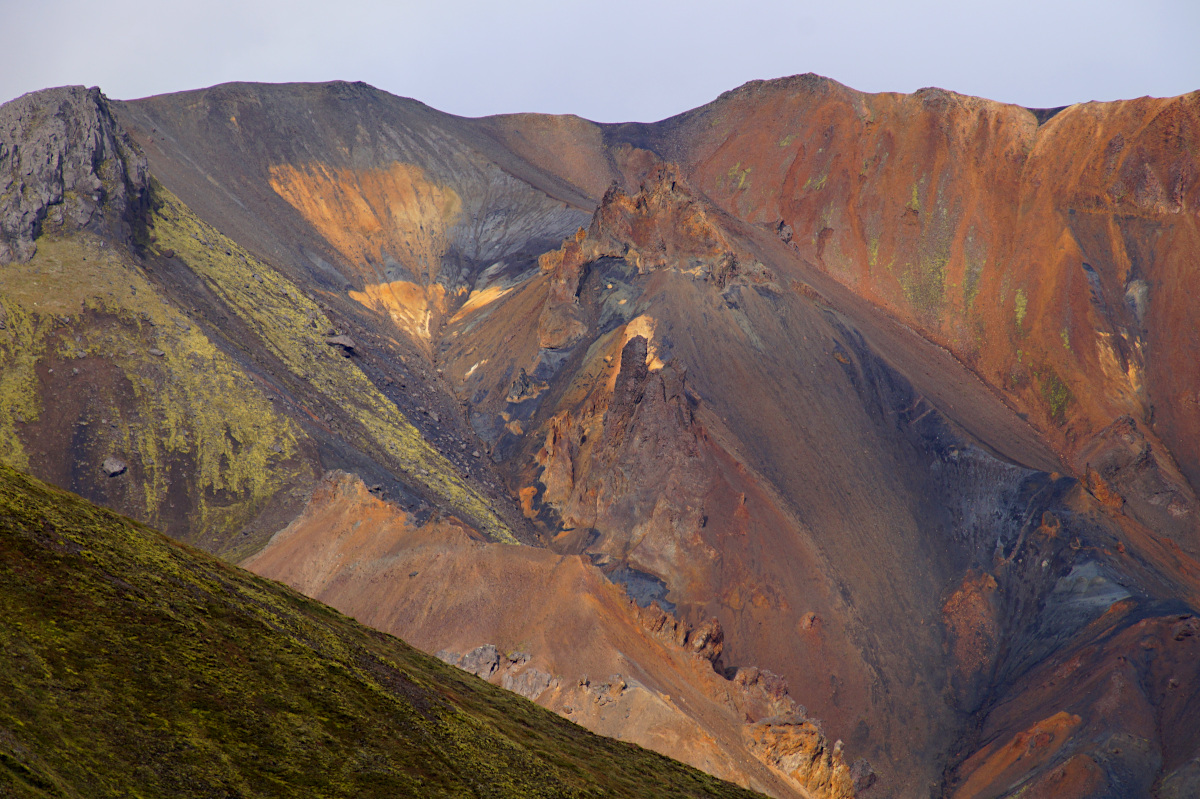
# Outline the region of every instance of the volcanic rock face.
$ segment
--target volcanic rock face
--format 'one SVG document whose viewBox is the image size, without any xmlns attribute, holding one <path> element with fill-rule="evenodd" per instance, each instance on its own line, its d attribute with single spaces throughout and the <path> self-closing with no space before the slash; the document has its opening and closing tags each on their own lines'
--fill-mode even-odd
<svg viewBox="0 0 1200 799">
<path fill-rule="evenodd" d="M 36 251 L 35 241 L 42 233 L 60 230 L 87 230 L 108 235 L 125 243 L 147 198 L 148 174 L 146 158 L 136 150 L 126 133 L 116 124 L 106 99 L 97 88 L 68 87 L 26 95 L 0 108 L 0 264 L 29 261 Z"/>
<path fill-rule="evenodd" d="M 1071 106 L 1041 122 L 1028 110 L 928 88 L 913 95 L 864 95 L 827 80 L 809 77 L 749 85 L 680 120 L 675 136 L 685 139 L 696 185 L 725 209 L 750 223 L 800 232 L 788 241 L 794 250 L 829 275 L 947 347 L 1028 416 L 1080 473 L 1086 470 L 1103 430 L 1121 415 L 1129 417 L 1161 465 L 1163 505 L 1175 505 L 1173 517 L 1141 507 L 1129 511 L 1196 554 L 1200 549 L 1191 518 L 1200 442 L 1189 393 L 1198 382 L 1194 346 L 1181 335 L 1195 317 L 1194 296 L 1180 282 L 1200 250 L 1200 171 L 1194 154 L 1200 143 L 1200 95 Z"/>
<path fill-rule="evenodd" d="M 111 106 L 149 160 L 148 203 L 126 202 L 136 240 L 90 221 L 5 235 L 33 259 L 0 271 L 0 452 L 6 458 L 247 564 L 515 689 L 602 733 L 625 736 L 777 795 L 876 796 L 1187 795 L 1200 753 L 1193 624 L 1200 606 L 1196 394 L 1200 386 L 1189 281 L 1199 254 L 1198 96 L 1069 107 L 1051 115 L 931 89 L 912 95 L 864 95 L 818 77 L 749 84 L 698 110 L 652 125 L 599 126 L 574 118 L 458 119 L 357 84 L 223 87 Z M 119 399 L 99 417 L 70 402 L 70 380 Z M 67 270 L 82 277 L 50 304 L 46 286 Z M 99 466 L 111 455 L 129 467 L 112 479 Z M 354 479 L 316 480 L 334 466 L 361 476 Z M 126 175 L 139 175 L 135 150 L 122 150 Z M 59 108 L 54 92 L 22 107 Z M 221 374 L 219 391 L 193 376 Z"/>
</svg>

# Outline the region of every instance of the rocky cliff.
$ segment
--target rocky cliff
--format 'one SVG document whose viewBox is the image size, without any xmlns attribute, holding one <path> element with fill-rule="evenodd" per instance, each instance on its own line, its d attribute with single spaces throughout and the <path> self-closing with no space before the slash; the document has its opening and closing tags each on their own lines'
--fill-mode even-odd
<svg viewBox="0 0 1200 799">
<path fill-rule="evenodd" d="M 148 170 L 146 160 L 115 121 L 110 106 L 98 88 L 69 87 L 26 95 L 0 107 L 0 252 L 0 264 L 29 261 L 36 251 L 36 239 L 45 233 L 86 229 L 127 243 L 148 198 Z"/>
</svg>

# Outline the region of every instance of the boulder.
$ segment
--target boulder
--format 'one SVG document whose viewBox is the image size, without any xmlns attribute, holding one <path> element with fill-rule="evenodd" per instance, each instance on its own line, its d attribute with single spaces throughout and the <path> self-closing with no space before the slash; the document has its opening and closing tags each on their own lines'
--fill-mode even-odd
<svg viewBox="0 0 1200 799">
<path fill-rule="evenodd" d="M 716 618 L 711 619 L 695 628 L 688 637 L 686 646 L 691 651 L 710 661 L 717 661 L 723 649 L 723 631 L 720 624 Z"/>
<path fill-rule="evenodd" d="M 552 680 L 551 675 L 538 669 L 530 667 L 523 670 L 517 674 L 505 673 L 501 681 L 501 686 L 533 701 L 551 686 Z"/>
<path fill-rule="evenodd" d="M 342 354 L 348 357 L 354 353 L 356 345 L 352 338 L 346 335 L 337 335 L 326 338 L 325 343 L 328 345 L 340 348 Z"/>
<path fill-rule="evenodd" d="M 476 675 L 485 680 L 492 676 L 499 669 L 500 655 L 498 649 L 493 645 L 489 644 L 478 647 L 464 655 L 457 665 L 464 670 Z"/>
</svg>

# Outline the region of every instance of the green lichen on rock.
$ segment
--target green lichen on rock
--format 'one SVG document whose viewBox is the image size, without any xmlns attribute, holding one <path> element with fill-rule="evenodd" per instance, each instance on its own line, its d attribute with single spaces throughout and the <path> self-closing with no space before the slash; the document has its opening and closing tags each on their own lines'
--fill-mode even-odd
<svg viewBox="0 0 1200 799">
<path fill-rule="evenodd" d="M 91 359 L 101 364 L 97 372 L 113 373 L 112 390 L 95 395 L 81 417 L 60 422 L 84 429 L 93 441 L 137 464 L 140 517 L 153 522 L 159 519 L 170 494 L 173 468 L 181 471 L 195 488 L 196 513 L 191 536 L 195 541 L 214 531 L 235 530 L 246 524 L 293 475 L 286 464 L 294 458 L 303 433 L 291 420 L 277 412 L 254 381 L 197 326 L 160 294 L 128 253 L 81 232 L 61 237 L 43 236 L 31 261 L 7 266 L 0 275 L 0 293 L 8 322 L 0 335 L 0 459 L 22 467 L 29 464 L 16 420 L 35 421 L 44 405 L 57 399 L 42 396 L 67 377 L 49 375 L 50 362 L 72 364 Z"/>
<path fill-rule="evenodd" d="M 964 261 L 963 302 L 967 309 L 973 308 L 975 300 L 980 289 L 982 276 L 987 264 L 987 243 L 980 237 L 976 237 L 974 226 L 969 231 L 964 244 Z"/>
<path fill-rule="evenodd" d="M 18 431 L 18 426 L 38 419 L 42 405 L 35 368 L 44 348 L 44 338 L 36 317 L 32 316 L 18 303 L 5 297 L 0 290 L 0 310 L 5 320 L 4 330 L 0 330 L 0 459 L 21 468 L 28 468 L 28 458 Z M 18 267 L 5 267 L 10 270 Z"/>
<path fill-rule="evenodd" d="M 939 199 L 932 210 L 923 216 L 915 261 L 908 263 L 899 273 L 898 277 L 904 297 L 914 308 L 930 318 L 939 318 L 945 302 L 947 277 L 949 272 L 956 221 L 956 216 Z"/>
<path fill-rule="evenodd" d="M 921 205 L 919 195 L 922 181 L 914 181 L 911 187 L 911 195 L 909 200 L 904 207 L 909 211 L 916 213 L 920 213 Z"/>
<path fill-rule="evenodd" d="M 278 271 L 197 218 L 181 201 L 160 185 L 154 183 L 155 208 L 148 231 L 161 250 L 171 249 L 262 341 L 268 350 L 286 366 L 293 379 L 305 382 L 328 401 L 329 405 L 346 413 L 357 423 L 358 430 L 347 433 L 356 445 L 385 463 L 392 463 L 415 482 L 428 488 L 437 499 L 475 522 L 496 541 L 519 543 L 488 502 L 420 433 L 350 359 L 346 359 L 325 344 L 325 335 L 331 324 L 321 308 Z"/>
<path fill-rule="evenodd" d="M 533 704 L 357 623 L 277 583 L 258 578 L 0 464 L 0 654 L 0 794 L 7 797 L 230 796 L 254 797 L 463 796 L 527 797 L 752 797 L 751 793 L 638 747 L 598 736 Z"/>
<path fill-rule="evenodd" d="M 1050 418 L 1056 424 L 1063 424 L 1066 419 L 1066 410 L 1073 397 L 1071 390 L 1054 369 L 1047 366 L 1036 373 L 1040 393 L 1047 406 Z"/>
<path fill-rule="evenodd" d="M 743 169 L 740 161 L 727 171 L 724 178 L 731 191 L 738 191 L 750 186 L 749 176 L 752 171 L 752 167 L 748 166 Z"/>
<path fill-rule="evenodd" d="M 1023 332 L 1023 323 L 1027 312 L 1028 298 L 1023 288 L 1018 288 L 1015 294 L 1014 307 L 1016 326 L 1018 333 Z"/>
</svg>

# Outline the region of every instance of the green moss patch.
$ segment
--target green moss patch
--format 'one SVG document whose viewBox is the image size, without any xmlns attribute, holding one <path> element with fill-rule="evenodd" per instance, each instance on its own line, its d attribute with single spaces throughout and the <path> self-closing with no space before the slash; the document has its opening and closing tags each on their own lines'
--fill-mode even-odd
<svg viewBox="0 0 1200 799">
<path fill-rule="evenodd" d="M 1066 410 L 1073 398 L 1071 390 L 1053 368 L 1045 367 L 1036 374 L 1040 393 L 1047 406 L 1050 417 L 1055 424 L 1063 424 L 1066 419 Z"/>
<path fill-rule="evenodd" d="M 512 693 L 501 691 L 281 586 L 169 541 L 152 530 L 0 465 L 0 654 L 0 795 L 21 797 L 202 796 L 734 797 L 754 795 L 636 746 L 596 736 Z"/>
<path fill-rule="evenodd" d="M 288 368 L 292 379 L 302 382 L 356 422 L 358 429 L 347 434 L 358 447 L 407 474 L 413 482 L 424 486 L 445 505 L 475 522 L 495 540 L 514 544 L 518 542 L 485 498 L 420 433 L 353 363 L 325 344 L 325 335 L 331 324 L 316 302 L 299 290 L 286 277 L 196 217 L 183 203 L 159 184 L 154 184 L 155 209 L 147 233 L 161 250 L 172 250 L 262 341 L 266 348 Z"/>
<path fill-rule="evenodd" d="M 215 530 L 235 529 L 247 523 L 286 482 L 303 432 L 278 411 L 246 372 L 161 295 L 129 254 L 83 233 L 62 238 L 43 237 L 31 262 L 0 269 L 0 300 L 7 323 L 0 333 L 0 459 L 25 469 L 30 463 L 21 431 L 56 400 L 42 395 L 69 378 L 46 375 L 50 363 L 72 366 L 89 360 L 103 363 L 130 396 L 95 396 L 82 418 L 60 422 L 84 430 L 101 447 L 138 464 L 137 503 L 141 518 L 156 521 L 169 497 L 173 466 L 183 470 L 197 497 L 192 539 L 199 540 Z M 70 390 L 84 391 L 82 383 Z"/>
</svg>

